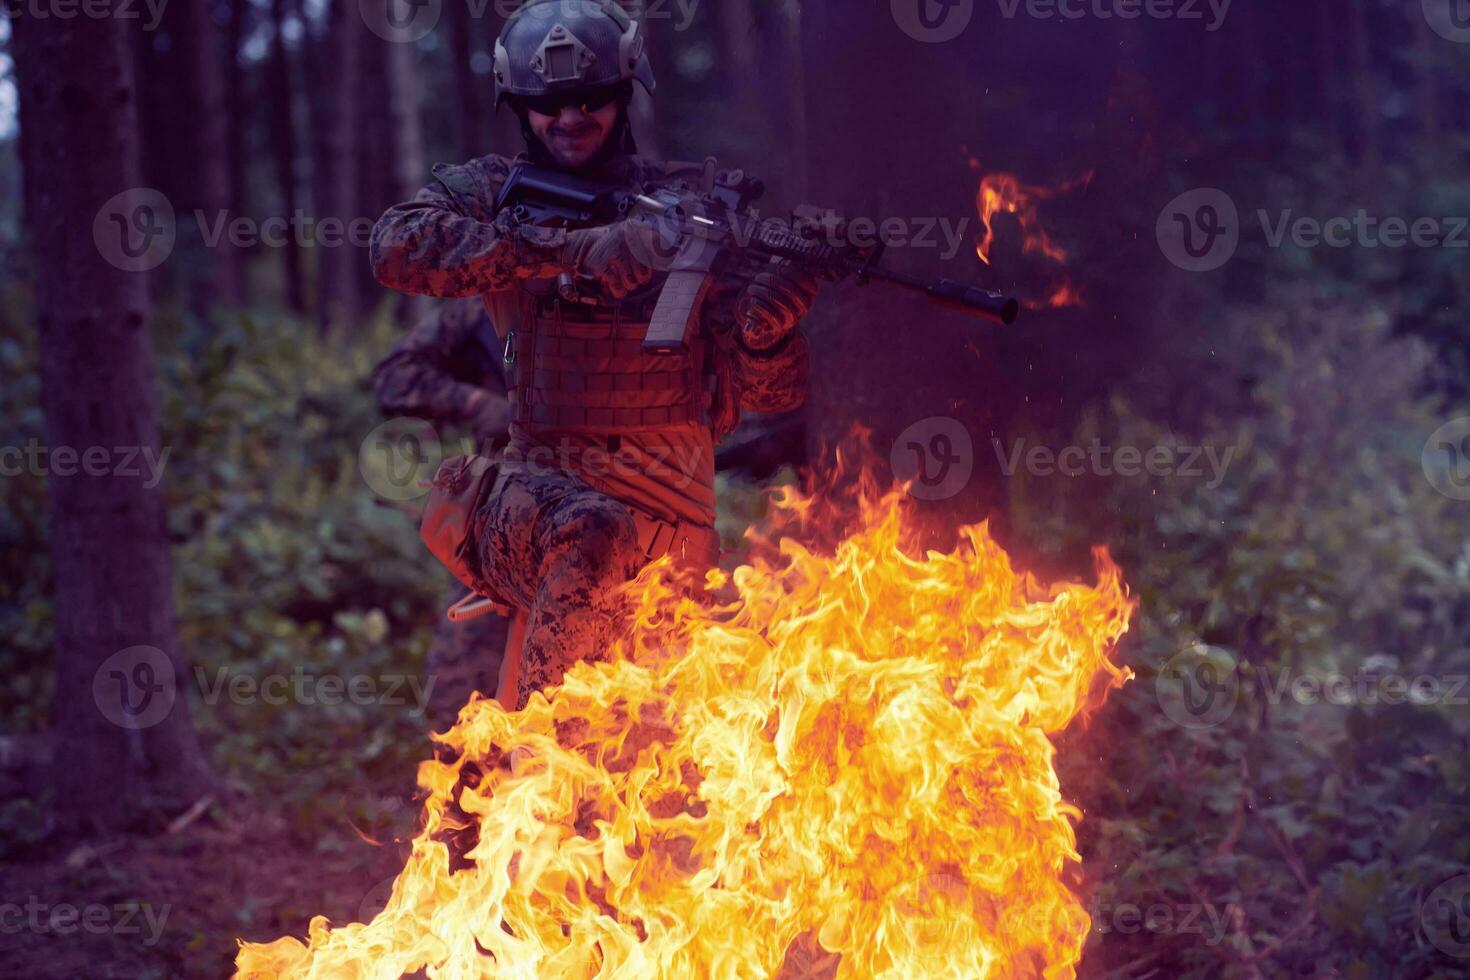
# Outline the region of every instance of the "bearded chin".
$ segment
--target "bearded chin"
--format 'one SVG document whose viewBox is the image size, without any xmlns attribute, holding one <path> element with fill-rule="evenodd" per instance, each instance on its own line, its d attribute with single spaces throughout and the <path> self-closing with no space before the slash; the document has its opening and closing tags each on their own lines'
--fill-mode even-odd
<svg viewBox="0 0 1470 980">
<path fill-rule="evenodd" d="M 623 155 L 632 156 L 637 154 L 637 145 L 632 133 L 627 106 L 623 105 L 620 109 L 618 118 L 600 147 L 585 161 L 578 164 L 570 165 L 558 159 L 546 144 L 534 134 L 525 115 L 521 116 L 522 130 L 532 162 L 539 166 L 552 166 L 583 171 L 594 170 L 614 157 Z M 554 128 L 547 132 L 548 139 L 555 141 L 558 131 Z"/>
</svg>

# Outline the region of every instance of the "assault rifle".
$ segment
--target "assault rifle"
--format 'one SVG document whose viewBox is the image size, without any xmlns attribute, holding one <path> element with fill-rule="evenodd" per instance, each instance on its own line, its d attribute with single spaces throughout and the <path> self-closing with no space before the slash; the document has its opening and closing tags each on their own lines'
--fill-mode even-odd
<svg viewBox="0 0 1470 980">
<path fill-rule="evenodd" d="M 519 222 L 546 227 L 587 228 L 633 219 L 651 222 L 657 232 L 657 243 L 647 263 L 666 274 L 643 346 L 649 352 L 684 352 L 698 323 L 700 307 L 714 281 L 728 275 L 751 275 L 774 258 L 793 262 L 822 282 L 854 278 L 863 286 L 876 280 L 923 294 L 939 304 L 1004 324 L 1012 324 L 1019 314 L 1019 302 L 1001 293 L 947 279 L 925 280 L 878 267 L 885 245 L 852 245 L 846 223 L 832 213 L 809 208 L 797 209 L 791 221 L 753 214 L 750 206 L 764 194 L 764 184 L 735 169 L 717 174 L 712 192 L 703 194 L 664 188 L 647 188 L 641 193 L 526 164 L 515 166 L 497 200 L 496 212 L 509 211 Z M 590 302 L 586 286 L 566 274 L 559 282 L 559 292 L 565 300 Z"/>
</svg>

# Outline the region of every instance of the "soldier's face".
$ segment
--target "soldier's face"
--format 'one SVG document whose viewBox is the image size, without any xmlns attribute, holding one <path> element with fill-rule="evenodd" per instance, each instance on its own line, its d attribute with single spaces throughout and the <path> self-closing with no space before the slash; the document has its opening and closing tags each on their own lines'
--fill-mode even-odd
<svg viewBox="0 0 1470 980">
<path fill-rule="evenodd" d="M 565 107 L 556 115 L 546 115 L 527 108 L 527 118 L 534 133 L 561 166 L 575 169 L 586 165 L 596 157 L 607 141 L 617 122 L 619 107 L 617 101 L 589 112 L 580 106 L 570 105 Z"/>
</svg>

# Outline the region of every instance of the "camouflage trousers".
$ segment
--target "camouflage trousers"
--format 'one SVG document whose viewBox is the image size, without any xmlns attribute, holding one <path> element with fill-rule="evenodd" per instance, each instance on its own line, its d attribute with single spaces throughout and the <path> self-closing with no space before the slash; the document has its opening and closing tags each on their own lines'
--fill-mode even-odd
<svg viewBox="0 0 1470 980">
<path fill-rule="evenodd" d="M 478 692 L 487 697 L 495 697 L 509 632 L 510 620 L 502 616 L 488 615 L 456 625 L 442 615 L 432 638 L 426 661 L 426 671 L 433 685 L 429 694 L 427 710 L 432 729 L 443 732 L 453 725 L 460 709 L 467 703 L 472 693 Z M 448 598 L 446 608 L 469 594 L 466 588 L 456 585 Z"/>
<path fill-rule="evenodd" d="M 474 522 L 476 552 L 484 582 L 503 599 L 528 612 L 515 691 L 516 709 L 524 707 L 533 692 L 557 684 L 572 664 L 604 656 L 627 614 L 618 587 L 631 580 L 648 560 L 640 546 L 634 517 L 626 505 L 562 471 L 530 472 L 522 465 L 507 462 L 494 488 L 481 505 Z M 510 700 L 511 691 L 502 691 L 502 701 Z"/>
</svg>

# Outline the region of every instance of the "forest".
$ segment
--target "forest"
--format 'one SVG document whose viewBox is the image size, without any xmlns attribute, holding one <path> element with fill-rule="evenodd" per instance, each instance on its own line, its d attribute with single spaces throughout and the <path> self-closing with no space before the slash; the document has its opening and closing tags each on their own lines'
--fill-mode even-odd
<svg viewBox="0 0 1470 980">
<path fill-rule="evenodd" d="M 826 283 L 802 328 L 811 348 L 810 388 L 799 411 L 749 419 L 720 449 L 717 488 L 726 569 L 739 565 L 782 491 L 813 490 L 855 438 L 883 485 L 904 481 L 927 547 L 947 552 L 981 521 L 1017 567 L 1044 582 L 1092 582 L 1104 547 L 1137 607 L 1112 659 L 1132 676 L 1051 737 L 1061 798 L 1074 809 L 1076 856 L 1058 873 L 1089 919 L 1075 976 L 1108 979 L 1459 978 L 1470 970 L 1470 5 L 1464 0 L 620 0 L 641 26 L 659 85 L 628 109 L 641 156 L 738 168 L 763 180 L 768 214 L 809 205 L 864 221 L 896 273 L 979 284 L 1022 301 L 1015 325 L 991 324 L 876 283 Z M 435 166 L 524 151 L 521 122 L 494 97 L 495 45 L 516 0 L 0 0 L 0 866 L 0 976 L 202 978 L 231 975 L 241 944 L 306 936 L 311 918 L 366 923 L 384 908 L 423 819 L 420 768 L 453 718 L 432 711 L 425 686 L 452 579 L 419 542 L 415 493 L 375 453 L 392 418 L 375 397 L 374 369 L 441 301 L 388 291 L 374 279 L 368 239 L 381 214 L 432 182 Z M 794 945 L 777 977 L 862 977 L 850 964 Z M 466 427 L 428 429 L 436 459 L 475 439 Z M 113 679 L 162 691 L 160 707 L 108 694 Z M 990 976 L 1041 976 L 1016 965 Z"/>
</svg>

